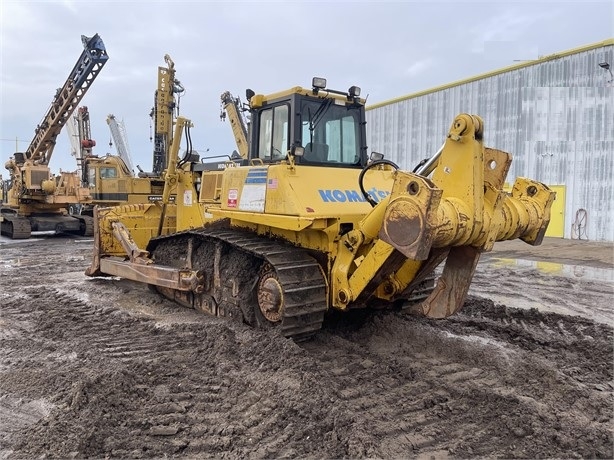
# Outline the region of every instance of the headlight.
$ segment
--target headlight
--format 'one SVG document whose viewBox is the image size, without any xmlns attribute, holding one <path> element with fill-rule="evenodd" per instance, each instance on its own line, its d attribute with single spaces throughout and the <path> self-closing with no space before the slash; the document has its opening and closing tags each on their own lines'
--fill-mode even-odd
<svg viewBox="0 0 614 460">
<path fill-rule="evenodd" d="M 372 153 L 371 151 L 370 160 L 372 162 L 379 161 L 383 159 L 384 159 L 384 154 L 377 152 L 373 151 Z"/>
<path fill-rule="evenodd" d="M 313 77 L 312 82 L 313 89 L 314 88 L 321 89 L 325 89 L 326 87 L 327 82 L 325 78 L 317 77 Z"/>
<path fill-rule="evenodd" d="M 348 91 L 350 97 L 359 97 L 360 95 L 361 90 L 360 87 L 355 86 L 351 86 Z"/>
</svg>

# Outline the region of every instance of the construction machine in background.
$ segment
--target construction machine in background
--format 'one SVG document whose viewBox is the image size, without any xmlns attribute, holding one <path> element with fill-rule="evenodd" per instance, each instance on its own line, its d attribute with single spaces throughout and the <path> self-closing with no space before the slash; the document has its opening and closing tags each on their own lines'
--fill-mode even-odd
<svg viewBox="0 0 614 460">
<path fill-rule="evenodd" d="M 93 149 L 96 145 L 96 141 L 92 138 L 90 124 L 90 116 L 88 107 L 82 105 L 67 123 L 66 127 L 71 143 L 72 154 L 76 157 L 82 185 L 89 190 L 88 201 L 70 204 L 68 208 L 71 215 L 93 216 L 93 206 L 99 205 L 104 206 L 111 206 L 130 201 L 125 198 L 135 189 L 131 181 L 135 176 L 127 162 L 130 158 L 126 156 L 126 152 L 115 155 L 108 154 L 103 157 L 94 154 Z M 115 122 L 114 116 L 110 115 L 106 118 L 111 130 L 111 135 L 116 137 L 121 134 L 118 130 L 114 130 L 110 125 Z M 143 188 L 143 193 L 151 193 L 150 187 Z M 160 196 L 164 182 L 160 182 L 159 192 Z M 124 139 L 122 146 L 128 145 Z M 120 190 L 128 193 L 120 195 Z M 143 180 L 149 185 L 150 180 Z"/>
<path fill-rule="evenodd" d="M 225 121 L 228 116 L 238 150 L 237 153 L 242 158 L 247 158 L 249 150 L 249 127 L 248 129 L 249 124 L 243 115 L 245 108 L 239 97 L 234 96 L 228 91 L 226 91 L 221 94 L 221 108 L 220 117 L 221 121 Z"/>
<path fill-rule="evenodd" d="M 267 96 L 248 91 L 251 137 L 247 157 L 225 162 L 223 170 L 203 163 L 196 154 L 179 154 L 179 139 L 192 122 L 182 117 L 177 118 L 171 156 L 165 175 L 165 189 L 161 203 L 101 208 L 95 212 L 94 254 L 87 276 L 117 276 L 155 286 L 159 292 L 185 306 L 218 316 L 233 317 L 257 327 L 274 328 L 286 336 L 304 340 L 320 329 L 327 312 L 369 308 L 398 308 L 435 319 L 452 315 L 462 307 L 481 253 L 492 249 L 495 242 L 519 238 L 532 245 L 539 245 L 548 226 L 554 194 L 545 184 L 526 178 L 517 178 L 510 194 L 502 191 L 512 155 L 483 145 L 484 123 L 478 115 L 460 114 L 454 119 L 442 148 L 413 172 L 404 171 L 378 153 L 367 154 L 364 101 L 357 86 L 345 91 L 326 89 L 326 80 L 314 78 L 311 89 L 296 87 Z M 171 187 L 177 187 L 177 201 L 169 201 Z"/>
<path fill-rule="evenodd" d="M 168 54 L 163 57 L 167 66 L 159 66 L 157 70 L 157 86 L 154 99 L 154 105 L 150 114 L 155 124 L 153 160 L 153 172 L 146 172 L 137 164 L 138 172 L 135 178 L 127 145 L 127 139 L 122 128 L 113 115 L 106 117 L 118 150 L 118 155 L 108 155 L 101 157 L 91 156 L 86 161 L 87 183 L 92 197 L 92 202 L 81 209 L 81 214 L 93 215 L 94 206 L 113 206 L 123 204 L 152 203 L 161 201 L 165 183 L 163 176 L 169 158 L 175 120 L 179 113 L 179 99 L 185 90 L 182 84 L 176 77 L 175 63 Z M 169 199 L 176 197 L 172 192 Z"/>
<path fill-rule="evenodd" d="M 76 157 L 77 165 L 77 169 L 81 174 L 81 180 L 83 184 L 87 184 L 87 177 L 85 165 L 85 159 L 89 157 L 93 156 L 93 149 L 96 145 L 96 141 L 92 139 L 89 112 L 87 106 L 83 106 L 78 108 L 74 114 L 69 119 L 66 123 L 66 129 L 71 146 L 71 154 Z"/>
<path fill-rule="evenodd" d="M 164 182 L 163 178 L 149 175 L 145 177 L 135 177 L 133 172 L 121 156 L 108 154 L 102 157 L 92 156 L 85 159 L 84 165 L 87 176 L 87 186 L 92 198 L 90 202 L 83 204 L 80 208 L 80 215 L 92 216 L 95 205 L 105 207 L 123 204 L 156 202 L 161 200 L 164 187 Z"/>
<path fill-rule="evenodd" d="M 90 185 L 89 169 L 100 157 L 93 153 L 93 149 L 96 145 L 96 141 L 92 138 L 90 122 L 90 116 L 88 107 L 82 105 L 66 124 L 67 130 L 71 144 L 71 154 L 76 157 L 78 169 L 81 174 L 81 182 L 87 186 Z M 119 161 L 115 162 L 120 166 L 121 174 L 130 177 L 134 176 L 131 156 L 129 152 L 127 139 L 123 122 L 118 122 L 113 114 L 107 115 L 107 123 L 110 130 L 112 141 L 108 144 L 111 146 L 115 143 Z M 113 156 L 108 153 L 107 156 Z"/>
<path fill-rule="evenodd" d="M 69 215 L 67 208 L 72 204 L 91 202 L 91 197 L 87 188 L 82 186 L 79 175 L 75 172 L 61 172 L 56 175 L 52 174 L 49 165 L 58 135 L 108 60 L 108 55 L 102 40 L 97 34 L 90 38 L 81 36 L 84 49 L 61 89 L 58 89 L 49 108 L 40 124 L 36 128 L 34 138 L 25 152 L 17 152 L 4 164 L 10 173 L 11 187 L 7 194 L 6 205 L 0 208 L 0 225 L 2 234 L 15 239 L 29 238 L 32 231 L 53 231 L 57 233 L 72 233 L 80 235 L 91 235 L 93 230 L 91 217 Z"/>
<path fill-rule="evenodd" d="M 108 154 L 101 156 L 94 154 L 93 149 L 97 144 L 91 137 L 89 125 L 89 109 L 84 106 L 78 109 L 77 113 L 67 125 L 72 127 L 68 131 L 75 133 L 72 137 L 73 151 L 78 151 L 76 155 L 82 182 L 89 192 L 89 198 L 87 202 L 74 203 L 69 206 L 69 214 L 93 217 L 93 210 L 95 206 L 113 206 L 121 204 L 144 203 L 161 200 L 165 181 L 159 177 L 135 177 L 124 131 L 113 115 L 107 115 L 107 121 L 113 139 L 117 147 L 118 155 Z"/>
<path fill-rule="evenodd" d="M 123 160 L 128 170 L 133 176 L 134 172 L 134 168 L 132 158 L 130 152 L 126 130 L 123 120 L 119 122 L 113 114 L 109 114 L 106 120 L 111 133 L 112 141 L 115 145 L 118 156 Z"/>
<path fill-rule="evenodd" d="M 94 157 L 93 149 L 96 145 L 96 141 L 92 138 L 91 131 L 89 111 L 86 105 L 78 108 L 66 123 L 66 129 L 71 145 L 71 154 L 76 157 L 77 166 L 82 186 L 87 187 L 88 177 L 86 163 L 88 159 Z M 90 193 L 85 202 L 71 203 L 68 207 L 68 211 L 70 215 L 79 215 L 84 206 L 92 205 L 93 200 Z"/>
<path fill-rule="evenodd" d="M 139 168 L 141 177 L 161 177 L 169 161 L 169 153 L 173 138 L 173 129 L 175 117 L 179 114 L 179 103 L 181 95 L 186 91 L 180 81 L 175 76 L 176 72 L 174 62 L 167 53 L 164 57 L 167 67 L 158 66 L 158 87 L 155 93 L 154 100 L 154 106 L 150 113 L 154 126 L 154 133 L 153 140 L 154 144 L 153 161 L 153 168 L 152 173 L 145 173 Z"/>
<path fill-rule="evenodd" d="M 74 118 L 73 131 L 77 133 L 73 149 L 79 149 L 80 153 L 77 157 L 83 184 L 88 187 L 92 200 L 71 206 L 72 212 L 85 216 L 92 216 L 95 205 L 105 207 L 126 204 L 157 202 L 161 200 L 165 182 L 162 176 L 168 160 L 170 145 L 172 141 L 173 127 L 179 108 L 178 96 L 185 91 L 182 85 L 175 77 L 175 65 L 168 54 L 163 58 L 169 67 L 158 67 L 154 107 L 151 113 L 156 125 L 153 159 L 153 172 L 144 172 L 138 164 L 138 178 L 134 173 L 124 125 L 111 114 L 107 116 L 107 123 L 117 150 L 117 155 L 109 154 L 102 156 L 94 155 L 92 149 L 95 145 L 89 129 L 89 112 L 87 107 L 80 107 Z"/>
</svg>

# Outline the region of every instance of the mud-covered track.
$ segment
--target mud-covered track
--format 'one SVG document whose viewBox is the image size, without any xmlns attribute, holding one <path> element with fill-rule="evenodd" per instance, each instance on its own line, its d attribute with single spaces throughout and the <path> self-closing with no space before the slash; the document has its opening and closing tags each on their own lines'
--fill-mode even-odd
<svg viewBox="0 0 614 460">
<path fill-rule="evenodd" d="M 327 308 L 327 286 L 321 269 L 317 261 L 303 250 L 290 245 L 236 229 L 221 230 L 216 228 L 208 228 L 200 231 L 186 231 L 175 237 L 161 237 L 154 240 L 148 248 L 152 252 L 157 263 L 170 264 L 181 254 L 180 260 L 184 260 L 190 266 L 204 271 L 207 278 L 216 279 L 218 271 L 226 274 L 222 283 L 232 287 L 227 291 L 220 290 L 212 293 L 218 304 L 222 304 L 222 298 L 236 297 L 233 292 L 239 286 L 238 296 L 247 304 L 254 286 L 253 279 L 256 272 L 247 274 L 244 267 L 261 267 L 266 263 L 275 274 L 275 278 L 283 292 L 284 304 L 282 315 L 278 326 L 282 335 L 299 340 L 307 339 L 320 330 Z M 223 267 L 226 262 L 220 262 L 218 267 L 213 266 L 216 259 L 214 253 L 218 250 L 226 254 L 225 259 L 234 261 Z M 196 252 L 203 255 L 188 254 L 187 247 L 197 247 Z M 253 305 L 245 307 L 249 310 L 259 308 L 253 298 Z M 251 312 L 243 312 L 244 316 L 251 317 Z M 247 320 L 251 324 L 256 322 Z"/>
<path fill-rule="evenodd" d="M 320 329 L 327 309 L 327 303 L 326 299 L 327 289 L 323 275 L 317 262 L 302 250 L 288 245 L 261 238 L 254 234 L 232 230 L 221 232 L 202 232 L 208 237 L 217 239 L 265 260 L 272 266 L 282 287 L 285 299 L 281 331 L 284 336 L 304 340 Z"/>
</svg>

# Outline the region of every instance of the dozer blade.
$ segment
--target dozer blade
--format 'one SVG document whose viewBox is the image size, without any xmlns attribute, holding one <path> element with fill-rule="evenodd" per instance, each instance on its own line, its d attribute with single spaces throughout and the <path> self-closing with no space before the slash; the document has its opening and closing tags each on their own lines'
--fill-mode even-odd
<svg viewBox="0 0 614 460">
<path fill-rule="evenodd" d="M 410 308 L 409 312 L 416 315 L 439 319 L 455 314 L 463 305 L 471 283 L 480 255 L 479 249 L 469 246 L 451 247 L 443 270 L 432 293 L 422 302 Z"/>
</svg>

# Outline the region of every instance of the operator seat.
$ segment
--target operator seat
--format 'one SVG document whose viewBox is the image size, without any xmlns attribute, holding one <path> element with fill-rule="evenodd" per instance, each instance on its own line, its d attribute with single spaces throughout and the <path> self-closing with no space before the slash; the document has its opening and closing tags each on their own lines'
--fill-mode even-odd
<svg viewBox="0 0 614 460">
<path fill-rule="evenodd" d="M 309 142 L 305 148 L 304 157 L 307 161 L 312 162 L 326 162 L 328 159 L 328 152 L 329 148 L 328 144 L 320 143 L 313 143 Z"/>
</svg>

